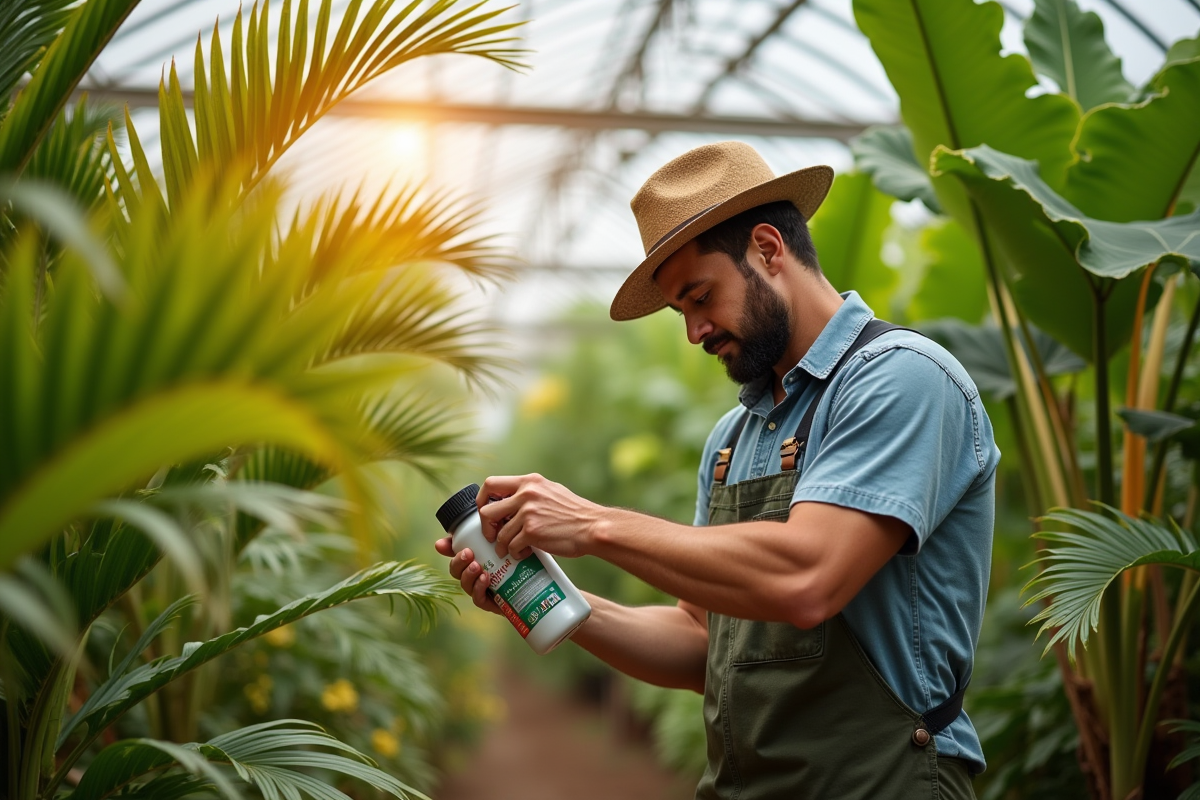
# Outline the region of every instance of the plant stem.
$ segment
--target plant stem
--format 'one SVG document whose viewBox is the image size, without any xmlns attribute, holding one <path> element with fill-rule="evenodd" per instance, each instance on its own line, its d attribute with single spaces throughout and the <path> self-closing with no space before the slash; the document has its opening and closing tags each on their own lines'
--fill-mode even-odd
<svg viewBox="0 0 1200 800">
<path fill-rule="evenodd" d="M 1188 358 L 1200 320 L 1200 299 L 1198 299 L 1193 311 L 1176 359 L 1176 363 L 1163 405 L 1162 410 L 1169 412 L 1173 410 Z M 1163 477 L 1168 440 L 1157 443 L 1144 503 L 1146 508 L 1151 508 L 1160 483 Z"/>
<path fill-rule="evenodd" d="M 1098 287 L 1093 287 L 1093 353 L 1095 374 L 1097 462 L 1096 500 L 1111 507 L 1114 502 L 1114 489 L 1112 469 L 1112 441 L 1110 410 L 1110 392 L 1107 355 L 1105 297 Z"/>
<path fill-rule="evenodd" d="M 1181 598 L 1180 609 L 1152 680 L 1133 753 L 1134 774 L 1139 775 L 1144 772 L 1150 744 L 1157 721 L 1159 703 L 1168 680 L 1174 655 L 1188 629 L 1191 618 L 1200 606 L 1200 585 L 1193 584 L 1190 593 L 1185 598 Z"/>
</svg>

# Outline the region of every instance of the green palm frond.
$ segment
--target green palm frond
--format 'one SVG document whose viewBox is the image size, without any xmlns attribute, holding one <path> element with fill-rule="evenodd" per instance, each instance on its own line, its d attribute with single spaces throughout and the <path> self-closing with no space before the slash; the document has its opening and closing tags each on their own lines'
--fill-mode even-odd
<svg viewBox="0 0 1200 800">
<path fill-rule="evenodd" d="M 456 296 L 444 279 L 431 269 L 412 265 L 380 273 L 356 276 L 347 280 L 370 288 L 370 292 L 347 320 L 319 361 L 325 363 L 360 355 L 386 353 L 423 356 L 444 363 L 477 380 L 496 380 L 501 362 L 488 348 L 496 332 L 486 323 L 464 318 Z"/>
<path fill-rule="evenodd" d="M 70 7 L 76 0 L 8 0 L 0 6 L 0 117 L 6 109 L 7 103 L 23 76 L 34 70 L 47 48 L 59 34 L 70 16 Z"/>
<path fill-rule="evenodd" d="M 239 10 L 229 40 L 229 69 L 218 26 L 214 30 L 207 62 L 199 40 L 195 52 L 194 135 L 190 125 L 174 65 L 160 87 L 160 118 L 164 174 L 168 197 L 174 206 L 199 163 L 213 163 L 224 169 L 243 169 L 246 191 L 255 186 L 287 149 L 331 108 L 385 72 L 420 56 L 455 53 L 479 56 L 509 67 L 519 67 L 520 52 L 512 48 L 516 24 L 495 21 L 507 8 L 482 10 L 483 2 L 460 9 L 456 0 L 435 0 L 429 3 L 410 2 L 392 11 L 396 0 L 373 0 L 363 12 L 363 0 L 350 0 L 335 31 L 331 30 L 332 0 L 322 0 L 310 41 L 308 0 L 284 0 L 279 31 L 272 37 L 269 31 L 269 2 L 255 3 L 245 20 Z M 274 65 L 269 52 L 271 39 L 276 43 Z"/>
<path fill-rule="evenodd" d="M 309 367 L 345 327 L 345 321 L 372 296 L 372 287 L 359 282 L 320 284 L 298 304 L 292 300 L 308 280 L 312 262 L 296 252 L 262 260 L 274 227 L 277 193 L 261 191 L 253 204 L 236 206 L 237 180 L 219 181 L 196 179 L 186 202 L 170 214 L 154 203 L 144 203 L 123 221 L 116 245 L 129 295 L 119 304 L 96 294 L 78 256 L 65 253 L 39 323 L 35 325 L 33 291 L 38 261 L 31 247 L 12 250 L 0 307 L 0 383 L 17 391 L 0 393 L 0 441 L 6 442 L 6 458 L 0 461 L 0 566 L 53 533 L 97 501 L 120 492 L 165 465 L 190 460 L 250 442 L 274 442 L 326 464 L 347 464 L 364 436 L 353 398 L 367 389 L 387 386 L 411 366 L 379 363 L 370 369 L 312 372 Z"/>
<path fill-rule="evenodd" d="M 1055 509 L 1041 521 L 1061 526 L 1066 530 L 1043 530 L 1035 536 L 1049 543 L 1036 562 L 1042 565 L 1041 572 L 1026 585 L 1025 591 L 1035 590 L 1025 604 L 1049 601 L 1030 622 L 1041 622 L 1038 634 L 1053 630 L 1046 651 L 1060 641 L 1066 641 L 1070 657 L 1074 659 L 1077 642 L 1086 646 L 1090 634 L 1099 624 L 1101 602 L 1108 587 L 1126 570 L 1148 564 L 1176 566 L 1200 572 L 1200 551 L 1190 534 L 1177 526 L 1167 527 L 1151 519 L 1138 519 L 1108 508 L 1109 515 L 1072 509 Z"/>
<path fill-rule="evenodd" d="M 67 796 L 73 800 L 101 800 L 119 792 L 148 788 L 158 780 L 169 778 L 172 788 L 183 788 L 195 792 L 205 789 L 216 789 L 223 797 L 240 800 L 241 794 L 219 766 L 208 759 L 196 746 L 143 738 L 118 741 L 103 749 L 91 763 L 74 791 Z M 155 777 L 156 773 L 176 767 L 187 772 L 186 777 L 177 773 Z M 187 796 L 162 791 L 166 786 L 160 783 L 156 797 Z"/>
<path fill-rule="evenodd" d="M 1167 769 L 1174 769 L 1188 762 L 1200 761 L 1200 721 L 1176 719 L 1177 720 L 1165 720 L 1164 723 L 1172 733 L 1182 733 L 1187 734 L 1189 738 L 1188 745 L 1170 761 Z M 1191 784 L 1176 800 L 1200 800 L 1200 781 Z"/>
<path fill-rule="evenodd" d="M 119 301 L 124 297 L 125 283 L 100 235 L 93 229 L 83 212 L 67 193 L 58 187 L 31 180 L 14 181 L 0 177 L 0 207 L 11 205 L 13 216 L 36 225 L 40 231 L 61 246 L 69 247 L 83 259 L 99 289 L 112 300 Z M 21 251 L 13 241 L 12 218 L 6 219 L 0 212 L 0 278 L 7 271 L 10 261 Z M 35 247 L 39 239 L 32 236 L 25 242 L 28 252 L 23 254 L 26 259 L 38 254 Z"/>
<path fill-rule="evenodd" d="M 10 623 L 22 627 L 26 633 L 41 640 L 51 651 L 61 656 L 67 655 L 74 649 L 76 641 L 76 620 L 73 602 L 61 584 L 44 564 L 30 557 L 19 559 L 12 572 L 0 573 L 0 630 Z M 27 663 L 19 658 L 20 663 Z"/>
<path fill-rule="evenodd" d="M 166 685 L 247 641 L 318 612 L 366 597 L 383 595 L 401 599 L 411 611 L 426 621 L 433 617 L 439 605 L 451 603 L 457 587 L 439 574 L 426 567 L 392 562 L 386 562 L 367 568 L 323 591 L 309 594 L 290 603 L 271 614 L 260 615 L 253 623 L 204 642 L 193 642 L 186 645 L 181 655 L 142 665 L 122 675 L 115 674 L 99 686 L 78 711 L 63 726 L 58 742 L 60 748 L 77 730 L 83 734 L 60 767 L 55 781 L 60 781 L 89 746 L 114 720 Z"/>
<path fill-rule="evenodd" d="M 67 102 L 70 95 L 114 33 L 140 0 L 89 0 L 72 9 L 62 33 L 58 35 L 40 60 L 30 82 L 21 91 L 11 109 L 0 124 L 0 173 L 21 173 L 37 147 Z"/>
<path fill-rule="evenodd" d="M 316 203 L 302 215 L 298 209 L 286 236 L 304 236 L 313 243 L 316 276 L 363 272 L 417 262 L 451 265 L 472 276 L 491 279 L 510 276 L 513 265 L 511 254 L 493 244 L 490 237 L 478 237 L 471 232 L 481 217 L 479 209 L 447 192 L 427 192 L 421 185 L 407 185 L 390 197 L 386 189 L 369 208 L 358 189 L 346 199 L 337 194 Z"/>
<path fill-rule="evenodd" d="M 399 461 L 409 464 L 431 479 L 437 480 L 439 464 L 465 457 L 470 451 L 463 434 L 467 424 L 466 414 L 454 412 L 443 398 L 425 393 L 410 392 L 396 396 L 389 396 L 367 403 L 364 408 L 368 427 L 380 449 L 375 452 L 375 461 Z"/>
<path fill-rule="evenodd" d="M 240 780 L 257 788 L 266 800 L 291 800 L 305 795 L 316 800 L 344 800 L 345 794 L 301 770 L 321 770 L 346 775 L 397 798 L 429 798 L 379 769 L 370 758 L 324 731 L 321 727 L 305 720 L 286 719 L 245 727 L 213 738 L 208 743 L 180 745 L 145 739 L 125 740 L 106 747 L 89 766 L 75 791 L 67 796 L 71 800 L 99 800 L 132 788 L 137 796 L 158 797 L 157 789 L 176 788 L 180 782 L 175 776 L 154 774 L 179 766 L 203 780 L 188 785 L 196 787 L 204 781 L 225 796 L 237 798 L 238 794 L 216 765 L 229 765 Z"/>
<path fill-rule="evenodd" d="M 34 152 L 22 175 L 22 180 L 39 180 L 56 186 L 71 196 L 85 210 L 94 209 L 104 198 L 105 178 L 114 179 L 110 153 L 105 144 L 106 134 L 110 127 L 119 132 L 123 127 L 123 115 L 115 108 L 89 104 L 85 95 L 80 99 L 69 113 L 60 114 Z"/>
</svg>

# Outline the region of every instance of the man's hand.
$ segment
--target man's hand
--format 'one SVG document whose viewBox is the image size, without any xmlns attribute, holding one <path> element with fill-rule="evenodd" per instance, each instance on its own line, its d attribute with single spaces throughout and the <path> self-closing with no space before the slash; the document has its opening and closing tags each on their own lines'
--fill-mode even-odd
<svg viewBox="0 0 1200 800">
<path fill-rule="evenodd" d="M 587 554 L 606 509 L 574 494 L 564 487 L 537 474 L 521 476 L 500 476 L 486 478 L 477 499 L 485 537 L 495 543 L 497 554 L 503 557 L 511 551 L 519 558 L 528 555 L 533 546 L 556 556 L 575 557 Z"/>
<path fill-rule="evenodd" d="M 451 559 L 449 570 L 451 577 L 458 581 L 465 592 L 472 597 L 475 605 L 483 610 L 498 614 L 502 613 L 492 597 L 487 592 L 490 582 L 490 576 L 475 559 L 472 551 L 467 547 L 457 555 L 453 553 L 451 536 L 435 541 L 435 549 L 441 554 Z"/>
</svg>

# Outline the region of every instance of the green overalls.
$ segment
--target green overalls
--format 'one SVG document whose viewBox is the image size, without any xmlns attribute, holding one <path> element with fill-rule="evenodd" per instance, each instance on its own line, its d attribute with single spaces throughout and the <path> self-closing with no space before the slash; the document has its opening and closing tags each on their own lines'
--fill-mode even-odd
<svg viewBox="0 0 1200 800">
<path fill-rule="evenodd" d="M 698 800 L 963 800 L 974 798 L 970 776 L 962 760 L 938 758 L 933 736 L 960 714 L 963 687 L 946 703 L 924 714 L 916 713 L 898 698 L 869 660 L 841 614 L 809 631 L 787 623 L 746 620 L 708 613 L 709 642 L 704 703 L 708 765 L 695 794 Z M 745 417 L 719 458 L 709 502 L 709 526 L 757 520 L 786 520 L 801 468 L 804 446 L 823 387 L 813 400 L 796 436 L 783 444 L 783 473 L 725 485 L 724 477 Z M 872 320 L 827 379 L 825 385 L 855 350 L 894 326 Z"/>
</svg>

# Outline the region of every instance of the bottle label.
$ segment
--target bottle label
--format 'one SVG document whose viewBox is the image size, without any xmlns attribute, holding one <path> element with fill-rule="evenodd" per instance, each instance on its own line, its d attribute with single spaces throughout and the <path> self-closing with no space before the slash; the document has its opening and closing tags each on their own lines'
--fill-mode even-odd
<svg viewBox="0 0 1200 800">
<path fill-rule="evenodd" d="M 565 593 L 546 571 L 543 563 L 534 555 L 520 561 L 507 557 L 497 566 L 490 563 L 483 566 L 491 573 L 490 588 L 500 609 L 522 636 L 527 637 L 531 630 L 550 609 L 565 599 Z"/>
</svg>

